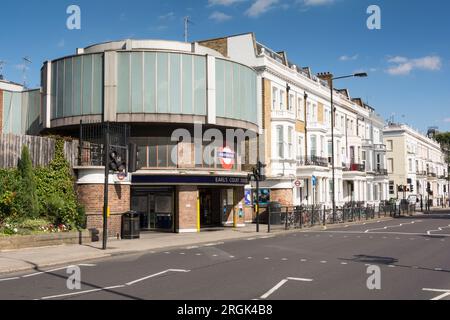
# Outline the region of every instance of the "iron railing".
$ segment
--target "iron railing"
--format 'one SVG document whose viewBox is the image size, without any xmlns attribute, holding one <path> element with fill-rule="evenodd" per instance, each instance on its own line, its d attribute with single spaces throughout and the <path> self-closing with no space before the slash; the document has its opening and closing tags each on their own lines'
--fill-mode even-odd
<svg viewBox="0 0 450 320">
<path fill-rule="evenodd" d="M 329 165 L 329 163 L 327 158 L 313 156 L 310 156 L 306 157 L 299 157 L 297 161 L 300 166 L 313 166 L 328 167 Z"/>
<path fill-rule="evenodd" d="M 407 215 L 411 215 L 416 212 L 416 206 L 408 203 L 403 203 L 399 205 L 387 203 L 383 203 L 376 206 L 365 206 L 360 203 L 350 203 L 342 207 L 336 208 L 336 213 L 334 216 L 332 209 L 321 206 L 287 206 L 274 208 L 270 207 L 261 215 L 264 216 L 263 223 L 267 223 L 268 232 L 275 230 L 280 230 L 299 229 L 311 227 L 371 220 L 378 219 L 384 217 L 391 217 L 395 218 Z"/>
</svg>

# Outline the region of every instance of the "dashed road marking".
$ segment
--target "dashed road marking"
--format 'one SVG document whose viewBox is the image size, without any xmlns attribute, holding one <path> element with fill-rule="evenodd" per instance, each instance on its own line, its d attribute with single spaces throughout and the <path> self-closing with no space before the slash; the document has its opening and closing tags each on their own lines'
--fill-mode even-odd
<svg viewBox="0 0 450 320">
<path fill-rule="evenodd" d="M 271 289 L 259 298 L 262 299 L 266 299 L 278 290 L 289 281 L 308 282 L 312 282 L 313 280 L 314 279 L 295 278 L 289 277 L 281 281 L 277 284 Z"/>
</svg>

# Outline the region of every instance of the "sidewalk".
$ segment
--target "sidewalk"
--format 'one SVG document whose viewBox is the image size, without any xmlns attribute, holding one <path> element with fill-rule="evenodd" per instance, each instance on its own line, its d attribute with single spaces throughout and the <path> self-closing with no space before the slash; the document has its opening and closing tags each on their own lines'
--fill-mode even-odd
<svg viewBox="0 0 450 320">
<path fill-rule="evenodd" d="M 30 270 L 37 270 L 48 267 L 68 264 L 84 261 L 105 258 L 117 255 L 154 251 L 168 250 L 169 248 L 184 247 L 211 244 L 224 241 L 237 240 L 247 238 L 253 238 L 268 237 L 267 225 L 261 225 L 260 229 L 260 233 L 256 233 L 256 225 L 248 225 L 245 227 L 236 229 L 230 228 L 225 228 L 209 231 L 204 231 L 200 233 L 183 234 L 163 233 L 143 233 L 140 240 L 122 240 L 110 239 L 108 242 L 108 250 L 101 250 L 102 242 L 97 242 L 84 245 L 70 245 L 25 249 L 0 252 L 0 274 L 19 272 Z M 292 232 L 323 230 L 323 227 L 318 226 L 313 228 L 299 229 L 295 229 L 287 231 L 280 229 L 274 229 L 270 235 L 277 235 Z M 327 225 L 328 229 L 342 227 L 342 225 Z M 388 220 L 392 218 L 382 218 L 371 221 Z M 357 223 L 347 223 L 350 224 L 359 224 Z"/>
</svg>

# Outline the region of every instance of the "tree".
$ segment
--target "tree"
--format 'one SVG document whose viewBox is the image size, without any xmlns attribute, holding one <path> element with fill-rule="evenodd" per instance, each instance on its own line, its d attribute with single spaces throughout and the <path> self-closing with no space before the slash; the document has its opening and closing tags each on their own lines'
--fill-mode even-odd
<svg viewBox="0 0 450 320">
<path fill-rule="evenodd" d="M 439 142 L 441 145 L 444 152 L 446 152 L 446 155 L 447 163 L 450 164 L 450 154 L 449 156 L 450 150 L 450 132 L 444 132 L 446 133 L 441 133 L 437 134 L 435 138 L 437 142 Z"/>
<path fill-rule="evenodd" d="M 37 217 L 39 214 L 39 208 L 37 195 L 36 188 L 36 182 L 28 147 L 23 145 L 20 161 L 19 159 L 18 168 L 19 174 L 21 179 L 20 184 L 20 190 L 18 190 L 18 196 L 20 204 L 22 208 L 24 217 Z"/>
</svg>

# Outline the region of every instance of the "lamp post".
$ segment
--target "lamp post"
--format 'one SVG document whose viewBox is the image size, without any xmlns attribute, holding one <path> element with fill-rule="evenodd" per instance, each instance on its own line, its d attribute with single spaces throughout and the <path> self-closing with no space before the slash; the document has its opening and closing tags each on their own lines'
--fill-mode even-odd
<svg viewBox="0 0 450 320">
<path fill-rule="evenodd" d="M 335 114 L 336 110 L 334 106 L 334 86 L 333 81 L 347 78 L 360 77 L 366 77 L 369 75 L 366 73 L 356 73 L 351 75 L 336 77 L 331 73 L 327 72 L 328 73 L 319 73 L 318 78 L 328 82 L 330 88 L 331 98 L 331 122 L 332 144 L 332 191 L 333 223 L 337 222 L 336 221 L 336 210 L 335 187 L 335 149 L 334 136 L 335 118 Z"/>
</svg>

